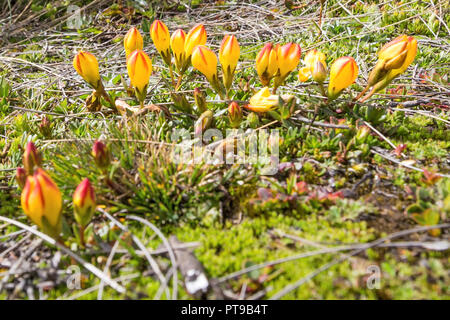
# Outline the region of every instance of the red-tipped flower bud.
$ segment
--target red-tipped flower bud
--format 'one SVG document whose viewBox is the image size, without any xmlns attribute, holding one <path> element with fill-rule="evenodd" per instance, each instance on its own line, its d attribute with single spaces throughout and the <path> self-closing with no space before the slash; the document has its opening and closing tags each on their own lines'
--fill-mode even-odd
<svg viewBox="0 0 450 320">
<path fill-rule="evenodd" d="M 73 201 L 74 213 L 76 221 L 83 227 L 89 224 L 95 211 L 96 207 L 96 202 L 94 190 L 89 181 L 86 177 L 78 186 L 75 191 L 73 195 Z"/>
<path fill-rule="evenodd" d="M 40 124 L 39 125 L 39 129 L 42 135 L 47 138 L 51 136 L 51 130 L 52 132 L 51 124 L 49 120 L 45 115 L 42 119 Z"/>
<path fill-rule="evenodd" d="M 105 169 L 110 165 L 111 159 L 109 151 L 105 144 L 100 141 L 96 140 L 94 143 L 92 150 L 92 155 L 97 165 L 100 169 Z"/>
<path fill-rule="evenodd" d="M 29 175 L 33 175 L 35 167 L 40 167 L 42 164 L 42 158 L 40 153 L 37 149 L 33 142 L 29 142 L 26 146 L 25 151 L 23 157 L 23 164 L 27 174 Z"/>
<path fill-rule="evenodd" d="M 231 102 L 228 108 L 228 115 L 230 123 L 233 128 L 235 128 L 239 127 L 240 124 L 242 119 L 242 109 L 238 104 L 238 103 L 234 101 L 232 102 Z"/>
</svg>

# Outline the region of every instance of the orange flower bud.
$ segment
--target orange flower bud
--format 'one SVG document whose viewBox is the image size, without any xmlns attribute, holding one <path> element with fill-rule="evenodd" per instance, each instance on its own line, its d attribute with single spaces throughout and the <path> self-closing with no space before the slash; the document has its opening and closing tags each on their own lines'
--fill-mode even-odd
<svg viewBox="0 0 450 320">
<path fill-rule="evenodd" d="M 25 184 L 27 179 L 27 174 L 24 168 L 18 167 L 16 171 L 16 179 L 17 183 L 21 189 L 22 188 L 26 185 Z"/>
<path fill-rule="evenodd" d="M 27 174 L 32 175 L 33 174 L 36 167 L 40 167 L 42 164 L 42 157 L 40 153 L 37 149 L 33 142 L 28 142 L 26 146 L 25 151 L 23 157 L 23 164 Z"/>
<path fill-rule="evenodd" d="M 282 46 L 278 46 L 277 54 L 278 62 L 278 67 L 279 73 L 278 77 L 285 79 L 297 66 L 300 60 L 301 53 L 301 49 L 299 45 L 293 43 L 289 43 Z"/>
<path fill-rule="evenodd" d="M 330 69 L 330 80 L 328 88 L 328 99 L 332 100 L 338 97 L 344 89 L 353 84 L 356 79 L 359 70 L 357 65 L 355 61 L 352 57 L 345 56 L 336 60 L 332 65 Z"/>
<path fill-rule="evenodd" d="M 268 86 L 271 80 L 275 75 L 278 69 L 277 50 L 274 50 L 272 43 L 267 43 L 261 50 L 258 54 L 256 58 L 256 69 L 261 82 L 264 86 Z"/>
<path fill-rule="evenodd" d="M 80 51 L 74 58 L 73 65 L 78 74 L 89 84 L 95 89 L 99 89 L 102 85 L 101 80 L 99 73 L 99 69 L 98 62 L 95 56 L 88 52 Z"/>
<path fill-rule="evenodd" d="M 222 68 L 223 76 L 223 82 L 226 89 L 229 90 L 231 86 L 234 74 L 240 55 L 240 48 L 237 40 L 234 35 L 228 35 L 223 38 L 219 53 L 219 60 L 221 64 Z"/>
<path fill-rule="evenodd" d="M 383 46 L 378 55 L 379 59 L 377 64 L 371 72 L 369 76 L 368 86 L 374 86 L 376 92 L 377 91 L 384 89 L 395 77 L 404 72 L 413 61 L 417 53 L 417 41 L 414 37 L 403 35 L 401 35 Z"/>
<path fill-rule="evenodd" d="M 28 176 L 25 187 L 22 192 L 21 199 L 21 205 L 26 215 L 47 234 L 55 238 L 61 233 L 61 217 L 62 199 L 61 192 L 48 174 L 43 169 L 38 168 L 33 176 Z"/>
<path fill-rule="evenodd" d="M 192 61 L 192 66 L 206 76 L 206 77 L 212 86 L 216 91 L 220 92 L 220 85 L 218 81 L 217 66 L 217 58 L 214 52 L 205 46 L 199 44 L 194 50 L 192 54 L 191 63 Z"/>
<path fill-rule="evenodd" d="M 127 58 L 133 51 L 138 50 L 142 50 L 143 48 L 143 39 L 140 33 L 137 28 L 133 27 L 126 33 L 126 34 L 124 38 L 124 46 Z"/>
<path fill-rule="evenodd" d="M 271 94 L 268 87 L 265 87 L 259 91 L 250 99 L 249 103 L 250 104 L 244 107 L 255 112 L 266 112 L 275 109 L 279 106 L 279 96 Z"/>
<path fill-rule="evenodd" d="M 240 106 L 239 106 L 237 102 L 234 101 L 230 103 L 228 109 L 228 116 L 230 123 L 233 128 L 235 128 L 239 127 L 240 124 L 242 119 L 242 110 Z"/>
<path fill-rule="evenodd" d="M 152 63 L 150 59 L 144 51 L 140 50 L 136 50 L 127 58 L 127 68 L 129 76 L 130 77 L 132 86 L 135 88 L 136 96 L 142 104 L 146 96 L 149 79 L 152 73 Z"/>
<path fill-rule="evenodd" d="M 96 140 L 94 143 L 91 153 L 96 163 L 99 168 L 103 169 L 107 168 L 110 164 L 111 162 L 111 158 L 110 153 L 108 149 L 105 144 L 100 141 Z"/>
<path fill-rule="evenodd" d="M 167 27 L 163 22 L 159 20 L 155 20 L 152 24 L 150 31 L 151 36 L 153 43 L 167 65 L 171 64 L 170 41 L 170 35 L 169 31 Z"/>
<path fill-rule="evenodd" d="M 186 62 L 185 50 L 184 49 L 186 36 L 185 32 L 181 29 L 177 29 L 172 35 L 172 36 L 170 40 L 170 45 L 173 53 L 175 57 L 175 64 L 177 68 L 180 72 L 184 69 Z"/>
<path fill-rule="evenodd" d="M 197 24 L 199 25 L 194 26 L 188 33 L 185 40 L 184 50 L 185 52 L 185 56 L 187 60 L 190 58 L 196 46 L 201 45 L 205 45 L 206 43 L 207 36 L 205 28 L 202 24 Z"/>
<path fill-rule="evenodd" d="M 94 190 L 87 178 L 85 178 L 77 187 L 73 195 L 73 201 L 74 213 L 76 221 L 83 227 L 85 227 L 91 221 L 92 217 L 95 212 L 96 208 L 96 203 Z"/>
</svg>

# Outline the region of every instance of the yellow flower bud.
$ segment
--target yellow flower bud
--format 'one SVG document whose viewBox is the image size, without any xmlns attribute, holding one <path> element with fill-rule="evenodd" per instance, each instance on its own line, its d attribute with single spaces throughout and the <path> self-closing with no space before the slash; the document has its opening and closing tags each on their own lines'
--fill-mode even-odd
<svg viewBox="0 0 450 320">
<path fill-rule="evenodd" d="M 218 80 L 217 71 L 217 58 L 214 52 L 205 46 L 199 44 L 194 50 L 192 54 L 191 63 L 192 61 L 192 66 L 206 76 L 206 77 L 211 84 Z"/>
<path fill-rule="evenodd" d="M 170 45 L 173 53 L 175 57 L 175 64 L 177 68 L 180 72 L 182 71 L 186 63 L 185 51 L 184 50 L 186 34 L 185 33 L 182 29 L 177 29 L 172 35 L 170 41 Z"/>
<path fill-rule="evenodd" d="M 219 60 L 221 64 L 222 68 L 223 76 L 223 82 L 226 89 L 229 90 L 231 86 L 234 74 L 240 55 L 240 48 L 237 40 L 234 35 L 227 35 L 223 38 L 219 53 Z"/>
<path fill-rule="evenodd" d="M 328 89 L 328 97 L 330 101 L 338 97 L 344 89 L 351 85 L 356 79 L 359 70 L 357 65 L 355 61 L 352 57 L 345 56 L 336 60 L 332 65 L 330 69 L 330 79 Z"/>
<path fill-rule="evenodd" d="M 311 75 L 313 79 L 314 80 L 319 83 L 323 83 L 325 81 L 327 74 L 326 68 L 323 63 L 319 60 L 317 59 L 311 68 Z"/>
<path fill-rule="evenodd" d="M 133 27 L 126 33 L 126 34 L 124 38 L 124 46 L 127 58 L 133 51 L 138 50 L 142 50 L 143 48 L 143 39 L 140 33 L 137 28 Z"/>
<path fill-rule="evenodd" d="M 326 78 L 326 67 L 327 67 L 325 54 L 321 52 L 316 49 L 314 49 L 307 52 L 305 56 L 304 61 L 305 67 L 302 67 L 299 71 L 299 81 L 304 82 L 308 80 L 311 76 L 316 82 L 322 83 Z"/>
<path fill-rule="evenodd" d="M 96 203 L 94 190 L 87 178 L 85 178 L 77 187 L 73 195 L 73 200 L 74 214 L 76 221 L 82 226 L 80 227 L 85 227 L 91 220 L 96 208 Z"/>
<path fill-rule="evenodd" d="M 42 157 L 40 153 L 37 149 L 33 142 L 28 142 L 25 148 L 25 151 L 23 157 L 23 162 L 24 168 L 28 176 L 29 175 L 33 175 L 34 171 L 36 167 L 40 167 L 42 164 Z"/>
<path fill-rule="evenodd" d="M 256 58 L 256 69 L 261 82 L 264 86 L 268 86 L 271 80 L 275 75 L 278 69 L 277 52 L 273 47 L 272 43 L 267 43 L 261 50 L 258 54 Z"/>
<path fill-rule="evenodd" d="M 369 76 L 369 86 L 374 86 L 378 84 L 376 92 L 387 86 L 395 77 L 404 72 L 413 61 L 417 53 L 417 41 L 414 37 L 402 35 L 383 46 L 379 53 L 379 60 L 375 68 L 374 68 Z"/>
<path fill-rule="evenodd" d="M 21 205 L 26 215 L 47 234 L 55 238 L 61 233 L 61 217 L 62 199 L 61 192 L 48 174 L 43 169 L 38 168 L 33 176 L 28 177 L 25 187 L 22 192 L 21 199 Z"/>
<path fill-rule="evenodd" d="M 383 46 L 378 55 L 378 62 L 370 73 L 367 86 L 358 96 L 356 100 L 360 99 L 365 92 L 372 86 L 372 90 L 360 101 L 362 102 L 366 100 L 374 94 L 374 93 L 383 89 L 396 77 L 400 74 L 404 72 L 413 61 L 417 53 L 417 40 L 413 37 L 405 35 L 401 35 Z"/>
<path fill-rule="evenodd" d="M 137 98 L 142 104 L 145 99 L 148 85 L 149 79 L 152 73 L 152 63 L 150 59 L 144 51 L 140 50 L 136 50 L 127 58 L 127 68 L 129 76 L 130 77 L 132 86 L 135 88 Z"/>
<path fill-rule="evenodd" d="M 313 65 L 316 61 L 317 60 L 321 61 L 325 68 L 326 68 L 326 58 L 325 54 L 321 52 L 316 49 L 314 49 L 307 52 L 304 59 L 304 62 L 307 67 L 312 68 Z"/>
<path fill-rule="evenodd" d="M 249 103 L 246 108 L 255 112 L 266 112 L 277 108 L 279 104 L 279 96 L 271 94 L 268 87 L 264 87 L 259 91 L 250 99 Z"/>
<path fill-rule="evenodd" d="M 202 24 L 198 24 L 189 31 L 186 37 L 185 42 L 184 49 L 185 53 L 185 57 L 189 62 L 189 59 L 193 53 L 195 47 L 201 45 L 205 45 L 206 43 L 207 36 L 205 28 Z"/>
<path fill-rule="evenodd" d="M 278 46 L 277 50 L 278 66 L 278 73 L 277 77 L 283 80 L 296 68 L 300 60 L 301 52 L 301 47 L 297 44 L 289 43 L 282 46 Z"/>
<path fill-rule="evenodd" d="M 159 20 L 155 20 L 152 24 L 150 31 L 151 36 L 153 43 L 167 65 L 171 64 L 170 41 L 170 35 L 169 31 L 167 27 L 163 22 Z"/>
<path fill-rule="evenodd" d="M 74 68 L 81 77 L 96 90 L 100 88 L 102 84 L 100 79 L 98 62 L 95 56 L 88 52 L 81 51 L 74 57 L 73 64 Z"/>
</svg>

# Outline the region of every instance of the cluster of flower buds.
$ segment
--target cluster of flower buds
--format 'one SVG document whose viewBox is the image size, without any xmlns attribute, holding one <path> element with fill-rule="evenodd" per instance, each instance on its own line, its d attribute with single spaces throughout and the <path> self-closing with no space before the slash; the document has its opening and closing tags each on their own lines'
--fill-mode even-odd
<svg viewBox="0 0 450 320">
<path fill-rule="evenodd" d="M 218 61 L 217 57 L 213 51 L 204 45 L 197 45 L 192 52 L 191 62 L 193 67 L 205 76 L 213 88 L 219 95 L 223 96 L 223 90 L 218 78 L 218 74 L 217 67 Z M 222 69 L 222 75 L 223 85 L 227 94 L 230 90 L 240 55 L 240 48 L 237 40 L 234 35 L 227 35 L 223 38 L 219 52 L 219 59 Z"/>
<path fill-rule="evenodd" d="M 343 57 L 339 58 L 331 65 L 330 72 L 330 79 L 327 94 L 323 88 L 323 83 L 326 79 L 327 73 L 326 55 L 316 49 L 313 49 L 306 54 L 304 60 L 305 66 L 299 69 L 298 80 L 301 82 L 307 82 L 310 78 L 318 83 L 321 89 L 323 94 L 327 96 L 329 101 L 336 99 L 343 91 L 346 88 L 354 82 L 358 74 L 358 67 L 355 61 L 352 57 Z"/>
<path fill-rule="evenodd" d="M 45 233 L 58 240 L 61 231 L 62 203 L 62 195 L 59 189 L 48 173 L 41 168 L 41 158 L 40 154 L 32 142 L 28 142 L 23 158 L 25 168 L 17 168 L 16 177 L 19 186 L 23 188 L 21 196 L 21 206 L 25 213 L 30 219 L 34 223 Z M 73 203 L 75 220 L 80 224 L 82 233 L 87 225 L 91 220 L 96 208 L 95 191 L 86 177 L 77 187 L 73 195 Z M 103 143 L 95 141 L 92 151 L 96 164 L 103 169 L 108 167 L 110 163 L 110 158 L 109 151 Z"/>
<path fill-rule="evenodd" d="M 168 57 L 171 57 L 169 48 L 171 49 L 174 57 L 175 66 L 180 74 L 183 74 L 191 62 L 191 56 L 195 47 L 198 45 L 205 45 L 207 37 L 206 31 L 203 25 L 199 24 L 195 26 L 186 34 L 184 30 L 178 29 L 170 36 L 168 29 L 161 21 L 156 20 L 152 25 L 152 39 L 157 49 L 160 53 L 164 61 L 170 66 L 171 62 Z M 158 39 L 156 35 L 157 31 L 161 35 Z"/>
<path fill-rule="evenodd" d="M 283 45 L 274 45 L 271 43 L 267 43 L 258 54 L 256 58 L 256 70 L 263 86 L 269 86 L 272 78 L 274 78 L 274 92 L 282 84 L 290 73 L 295 70 L 300 60 L 301 53 L 301 49 L 298 44 L 290 43 Z"/>
</svg>

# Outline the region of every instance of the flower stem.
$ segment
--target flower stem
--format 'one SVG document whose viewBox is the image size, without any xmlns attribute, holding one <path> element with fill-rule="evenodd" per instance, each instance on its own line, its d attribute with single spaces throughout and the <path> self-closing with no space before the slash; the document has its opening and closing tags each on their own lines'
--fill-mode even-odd
<svg viewBox="0 0 450 320">
<path fill-rule="evenodd" d="M 372 96 L 375 92 L 375 88 L 372 88 L 372 89 L 365 97 L 360 100 L 360 102 L 364 102 Z"/>
<path fill-rule="evenodd" d="M 106 99 L 109 105 L 109 109 L 110 108 L 115 111 L 117 111 L 117 109 L 109 94 L 106 91 L 102 83 L 101 84 L 97 90 L 98 93 Z"/>
<path fill-rule="evenodd" d="M 362 90 L 364 91 L 362 91 L 358 94 L 356 98 L 354 98 L 354 101 L 358 101 L 367 91 L 369 89 L 369 85 L 368 85 Z"/>
<path fill-rule="evenodd" d="M 85 236 L 84 238 L 85 227 L 84 227 L 80 225 L 79 231 L 80 239 L 80 244 L 82 248 L 85 248 Z"/>
<path fill-rule="evenodd" d="M 181 85 L 182 80 L 183 76 L 183 73 L 181 73 L 178 78 L 175 88 L 175 91 L 179 91 L 178 90 Z"/>
<path fill-rule="evenodd" d="M 175 87 L 176 84 L 175 81 L 173 70 L 171 63 L 169 66 L 169 71 L 172 82 L 172 86 Z"/>
<path fill-rule="evenodd" d="M 321 94 L 325 97 L 325 101 L 327 99 L 327 95 L 325 89 L 323 85 L 323 83 L 319 83 L 319 88 L 321 92 Z"/>
</svg>

